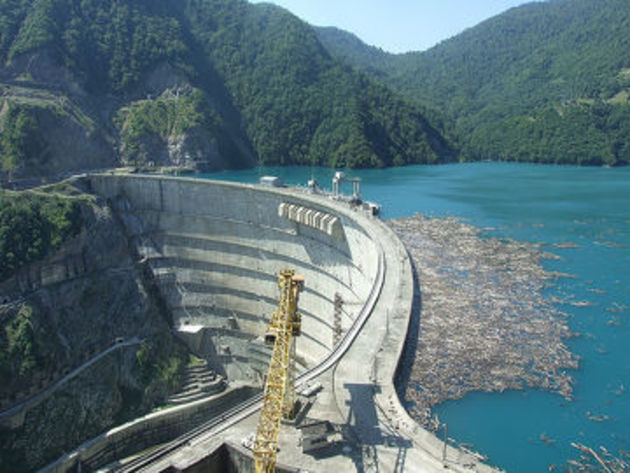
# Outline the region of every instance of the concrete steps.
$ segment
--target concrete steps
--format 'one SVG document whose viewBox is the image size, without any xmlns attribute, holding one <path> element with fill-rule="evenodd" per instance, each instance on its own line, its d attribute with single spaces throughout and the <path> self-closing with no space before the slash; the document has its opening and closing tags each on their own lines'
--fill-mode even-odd
<svg viewBox="0 0 630 473">
<path fill-rule="evenodd" d="M 170 404 L 183 404 L 201 399 L 211 395 L 215 394 L 224 390 L 226 386 L 225 379 L 210 369 L 205 361 L 201 364 L 187 367 L 186 372 L 186 379 L 184 384 L 179 392 L 169 397 L 167 401 Z"/>
</svg>

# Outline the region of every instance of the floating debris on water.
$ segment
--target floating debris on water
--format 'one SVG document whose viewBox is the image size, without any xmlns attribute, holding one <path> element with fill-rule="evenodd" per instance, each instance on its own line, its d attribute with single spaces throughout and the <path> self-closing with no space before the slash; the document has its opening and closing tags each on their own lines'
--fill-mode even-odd
<svg viewBox="0 0 630 473">
<path fill-rule="evenodd" d="M 576 301 L 572 302 L 569 302 L 569 304 L 575 307 L 588 307 L 596 305 L 594 302 L 588 301 Z"/>
<path fill-rule="evenodd" d="M 606 312 L 613 313 L 624 313 L 628 311 L 628 307 L 624 304 L 619 303 L 617 302 L 613 302 L 611 307 L 605 308 Z"/>
<path fill-rule="evenodd" d="M 586 416 L 589 420 L 597 422 L 602 422 L 611 420 L 609 415 L 596 415 L 591 412 L 592 411 L 586 411 Z"/>
<path fill-rule="evenodd" d="M 626 389 L 623 383 L 621 383 L 619 387 L 614 393 L 616 396 L 620 396 L 624 394 L 626 391 Z"/>
<path fill-rule="evenodd" d="M 570 473 L 577 472 L 581 473 L 588 472 L 623 473 L 630 471 L 630 464 L 623 458 L 629 458 L 627 452 L 620 450 L 619 457 L 613 456 L 605 447 L 599 446 L 599 453 L 592 448 L 577 442 L 572 442 L 571 446 L 577 449 L 582 453 L 578 460 L 568 460 L 568 467 L 567 471 Z M 574 466 L 578 470 L 573 470 Z"/>
<path fill-rule="evenodd" d="M 578 368 L 578 358 L 569 351 L 563 340 L 573 335 L 566 322 L 566 314 L 559 311 L 542 294 L 549 280 L 570 275 L 545 271 L 540 262 L 544 255 L 539 246 L 507 239 L 481 237 L 481 230 L 453 218 L 429 218 L 417 216 L 390 221 L 390 225 L 406 245 L 416 269 L 420 285 L 421 305 L 417 347 L 406 385 L 405 399 L 411 407 L 411 413 L 424 427 L 438 429 L 440 421 L 431 414 L 431 407 L 448 399 L 458 399 L 471 391 L 500 391 L 533 387 L 551 390 L 569 400 L 572 396 L 572 378 L 565 370 Z M 425 389 L 421 391 L 414 389 L 419 384 Z"/>
<path fill-rule="evenodd" d="M 616 249 L 617 248 L 626 248 L 628 245 L 624 243 L 621 243 L 613 241 L 606 240 L 604 241 L 595 241 L 594 244 L 599 246 Z"/>
<path fill-rule="evenodd" d="M 575 248 L 579 248 L 579 245 L 575 243 L 571 242 L 566 242 L 562 243 L 558 243 L 551 245 L 552 247 L 560 249 Z"/>
<path fill-rule="evenodd" d="M 543 433 L 541 433 L 539 437 L 541 441 L 547 445 L 551 445 L 555 443 L 557 441 L 549 436 L 548 437 L 544 431 Z"/>
</svg>

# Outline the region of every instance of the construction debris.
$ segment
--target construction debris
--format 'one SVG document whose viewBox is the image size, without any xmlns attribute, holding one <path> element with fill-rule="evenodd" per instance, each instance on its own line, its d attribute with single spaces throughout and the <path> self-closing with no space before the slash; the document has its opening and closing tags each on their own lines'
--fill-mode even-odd
<svg viewBox="0 0 630 473">
<path fill-rule="evenodd" d="M 482 237 L 478 228 L 465 224 L 454 218 L 429 218 L 417 216 L 389 221 L 390 225 L 406 245 L 416 269 L 420 285 L 421 301 L 417 347 L 406 387 L 405 399 L 411 406 L 411 415 L 426 428 L 439 429 L 439 421 L 431 412 L 431 407 L 448 399 L 459 399 L 470 391 L 499 391 L 532 387 L 550 390 L 570 400 L 572 395 L 572 378 L 565 370 L 578 368 L 578 358 L 569 351 L 563 340 L 573 335 L 568 327 L 565 314 L 558 311 L 542 292 L 553 280 L 565 275 L 546 271 L 541 264 L 541 259 L 557 257 L 543 252 L 537 245 L 504 239 Z"/>
</svg>

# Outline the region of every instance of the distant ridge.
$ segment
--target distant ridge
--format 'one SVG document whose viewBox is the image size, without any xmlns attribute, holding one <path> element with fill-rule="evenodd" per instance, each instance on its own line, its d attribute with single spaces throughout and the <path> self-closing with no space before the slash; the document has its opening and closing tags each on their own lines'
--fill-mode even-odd
<svg viewBox="0 0 630 473">
<path fill-rule="evenodd" d="M 122 165 L 179 166 L 200 170 L 248 167 L 258 164 L 299 164 L 344 167 L 374 167 L 481 159 L 622 166 L 630 161 L 630 4 L 625 0 L 552 0 L 515 7 L 423 52 L 394 55 L 366 45 L 355 36 L 337 29 L 311 27 L 285 10 L 268 4 L 252 5 L 243 0 L 1 0 L 0 5 L 0 164 L 5 178 L 44 176 L 73 171 Z"/>
<path fill-rule="evenodd" d="M 384 82 L 415 101 L 445 112 L 463 147 L 463 159 L 493 159 L 561 163 L 622 165 L 630 162 L 630 21 L 630 3 L 624 0 L 552 0 L 515 7 L 425 51 L 396 55 L 377 51 L 363 44 L 350 34 L 326 28 L 317 28 L 318 37 L 331 53 Z"/>
</svg>

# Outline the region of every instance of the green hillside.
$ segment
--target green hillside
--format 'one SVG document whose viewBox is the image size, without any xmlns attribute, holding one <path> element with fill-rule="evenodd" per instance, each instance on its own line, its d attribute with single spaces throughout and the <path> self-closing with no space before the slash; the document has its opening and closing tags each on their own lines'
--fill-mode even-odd
<svg viewBox="0 0 630 473">
<path fill-rule="evenodd" d="M 37 176 L 125 164 L 147 166 L 175 165 L 207 170 L 263 164 L 317 164 L 330 166 L 369 167 L 482 159 L 617 165 L 630 162 L 630 5 L 624 0 L 549 0 L 512 9 L 424 52 L 393 55 L 365 45 L 352 35 L 333 28 L 312 28 L 281 8 L 235 0 L 0 0 L 0 162 L 5 178 Z"/>
<path fill-rule="evenodd" d="M 281 8 L 250 4 L 243 0 L 0 0 L 0 85 L 5 93 L 0 111 L 0 137 L 3 169 L 18 175 L 49 174 L 66 170 L 117 164 L 176 164 L 206 169 L 271 164 L 315 164 L 356 167 L 451 161 L 457 153 L 438 129 L 440 123 L 426 120 L 422 108 L 398 96 L 385 86 L 331 57 L 321 44 L 312 28 Z M 65 129 L 79 135 L 81 126 L 96 150 L 68 149 L 57 142 Z M 62 130 L 47 128 L 43 110 L 56 110 Z M 71 163 L 59 156 L 73 156 Z M 180 114 L 192 110 L 184 120 Z M 87 160 L 86 155 L 102 157 Z"/>
<path fill-rule="evenodd" d="M 463 145 L 466 158 L 595 164 L 626 164 L 630 162 L 630 107 L 628 101 L 630 86 L 630 3 L 624 0 L 550 0 L 514 8 L 458 35 L 425 52 L 398 55 L 376 54 L 373 48 L 345 39 L 334 39 L 340 33 L 318 28 L 319 38 L 333 54 L 368 72 L 376 70 L 375 76 L 414 100 L 445 112 L 452 122 Z M 366 58 L 371 56 L 376 59 L 366 67 Z"/>
</svg>

